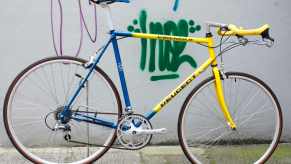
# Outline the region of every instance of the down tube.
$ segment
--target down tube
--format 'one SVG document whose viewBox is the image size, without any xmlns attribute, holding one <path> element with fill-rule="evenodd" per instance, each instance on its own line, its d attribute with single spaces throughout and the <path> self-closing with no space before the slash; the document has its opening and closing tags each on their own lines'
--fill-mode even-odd
<svg viewBox="0 0 291 164">
<path fill-rule="evenodd" d="M 214 59 L 210 58 L 206 61 L 197 69 L 185 80 L 175 89 L 159 103 L 155 106 L 153 110 L 149 112 L 145 115 L 147 119 L 150 119 L 154 117 L 157 113 L 161 111 L 161 109 L 165 106 L 177 95 L 187 86 L 197 77 L 205 70 L 207 69 L 209 65 L 214 61 L 212 60 Z"/>
</svg>

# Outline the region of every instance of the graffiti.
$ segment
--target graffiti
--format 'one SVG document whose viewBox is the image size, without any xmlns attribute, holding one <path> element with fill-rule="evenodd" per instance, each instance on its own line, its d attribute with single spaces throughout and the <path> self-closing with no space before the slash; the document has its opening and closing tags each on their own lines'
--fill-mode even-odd
<svg viewBox="0 0 291 164">
<path fill-rule="evenodd" d="M 193 68 L 197 68 L 197 63 L 191 56 L 187 54 L 182 54 L 186 47 L 187 42 L 166 41 L 162 40 L 155 40 L 141 39 L 141 50 L 140 69 L 145 72 L 147 61 L 148 59 L 148 70 L 151 74 L 157 71 L 171 73 L 164 75 L 152 76 L 150 80 L 154 81 L 168 79 L 174 79 L 180 76 L 176 73 L 181 65 L 181 64 L 186 63 L 190 64 Z M 137 32 L 157 34 L 172 35 L 188 37 L 189 33 L 193 33 L 197 32 L 201 30 L 201 26 L 197 24 L 192 20 L 188 21 L 184 19 L 181 19 L 176 23 L 170 20 L 164 23 L 158 22 L 148 22 L 147 13 L 144 9 L 140 13 L 139 18 L 133 20 L 132 25 L 128 25 L 128 31 L 133 32 Z M 156 54 L 156 53 L 158 50 L 158 59 Z M 147 56 L 149 48 L 149 57 Z M 158 62 L 156 63 L 157 58 Z"/>
</svg>

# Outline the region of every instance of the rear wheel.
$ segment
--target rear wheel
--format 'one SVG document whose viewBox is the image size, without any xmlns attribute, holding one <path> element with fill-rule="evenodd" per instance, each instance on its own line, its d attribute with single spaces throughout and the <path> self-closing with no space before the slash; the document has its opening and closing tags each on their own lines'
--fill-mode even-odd
<svg viewBox="0 0 291 164">
<path fill-rule="evenodd" d="M 203 81 L 195 88 L 191 92 L 186 99 L 183 105 L 179 116 L 178 127 L 179 142 L 187 158 L 193 163 L 263 163 L 267 161 L 277 147 L 281 135 L 282 127 L 282 115 L 279 103 L 275 95 L 269 87 L 263 82 L 257 78 L 249 74 L 234 72 L 225 73 L 226 77 L 222 81 L 225 99 L 230 113 L 237 126 L 236 130 L 232 130 L 226 123 L 225 119 L 216 98 L 215 87 L 215 78 L 211 77 Z"/>
<path fill-rule="evenodd" d="M 19 152 L 34 163 L 89 163 L 101 157 L 110 147 L 113 143 L 116 137 L 116 129 L 106 127 L 98 125 L 77 121 L 73 119 L 68 119 L 67 130 L 56 130 L 52 129 L 59 123 L 58 113 L 62 111 L 69 100 L 74 94 L 82 79 L 87 74 L 88 70 L 83 67 L 85 60 L 77 58 L 64 56 L 62 57 L 53 57 L 44 59 L 32 64 L 22 71 L 15 79 L 10 86 L 6 95 L 4 105 L 4 121 L 6 130 L 9 137 L 13 144 Z M 72 111 L 82 111 L 86 115 L 95 115 L 96 118 L 108 120 L 116 124 L 121 116 L 121 102 L 116 88 L 110 79 L 100 68 L 96 67 L 86 85 L 81 91 L 71 108 Z M 74 143 L 68 141 L 68 133 L 70 133 L 71 139 L 85 144 Z"/>
</svg>

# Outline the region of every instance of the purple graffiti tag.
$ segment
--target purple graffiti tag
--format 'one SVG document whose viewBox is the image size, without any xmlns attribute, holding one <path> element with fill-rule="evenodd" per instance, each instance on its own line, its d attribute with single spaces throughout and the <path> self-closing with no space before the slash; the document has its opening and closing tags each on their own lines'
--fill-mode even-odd
<svg viewBox="0 0 291 164">
<path fill-rule="evenodd" d="M 54 0 L 51 0 L 51 6 L 50 10 L 51 22 L 51 29 L 53 45 L 54 50 L 57 56 L 63 56 L 64 54 L 64 50 L 63 46 L 64 42 L 63 33 L 63 9 L 62 5 L 61 0 L 56 0 L 57 2 L 57 6 L 58 7 L 54 7 Z M 81 0 L 78 0 L 79 15 L 80 29 L 80 35 L 79 44 L 77 49 L 75 52 L 74 56 L 76 56 L 77 57 L 80 53 L 83 41 L 83 36 L 84 38 L 83 32 L 85 27 L 86 32 L 89 37 L 89 38 L 92 43 L 95 43 L 97 39 L 97 13 L 96 6 L 97 5 L 93 4 L 94 16 L 94 30 L 93 34 L 91 34 L 89 29 L 85 20 L 84 13 L 82 7 Z M 60 15 L 57 15 L 59 19 L 59 28 L 58 35 L 55 29 L 56 20 L 55 22 L 54 12 L 56 8 L 58 8 L 58 14 Z"/>
</svg>

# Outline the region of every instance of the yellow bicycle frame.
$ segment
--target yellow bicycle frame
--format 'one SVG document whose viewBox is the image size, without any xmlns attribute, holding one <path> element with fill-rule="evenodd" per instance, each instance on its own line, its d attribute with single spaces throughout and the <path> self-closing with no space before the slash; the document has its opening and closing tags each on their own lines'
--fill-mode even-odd
<svg viewBox="0 0 291 164">
<path fill-rule="evenodd" d="M 131 33 L 131 37 L 148 39 L 167 40 L 171 40 L 180 42 L 184 42 L 201 43 L 205 44 L 208 46 L 209 58 L 198 68 L 182 82 L 182 83 L 160 102 L 154 107 L 153 112 L 154 113 L 160 112 L 163 107 L 167 104 L 177 95 L 187 86 L 197 77 L 203 72 L 211 65 L 212 67 L 213 74 L 215 78 L 215 84 L 216 96 L 221 110 L 228 125 L 231 129 L 235 129 L 237 127 L 236 126 L 232 118 L 228 109 L 227 103 L 225 101 L 221 79 L 221 75 L 219 70 L 217 66 L 216 55 L 213 47 L 214 43 L 212 36 L 200 38 L 190 37 L 173 36 L 165 35 L 150 34 L 142 33 Z"/>
</svg>

